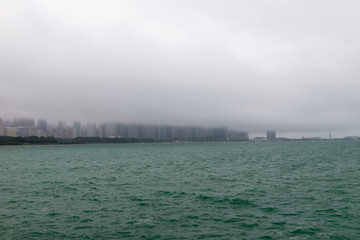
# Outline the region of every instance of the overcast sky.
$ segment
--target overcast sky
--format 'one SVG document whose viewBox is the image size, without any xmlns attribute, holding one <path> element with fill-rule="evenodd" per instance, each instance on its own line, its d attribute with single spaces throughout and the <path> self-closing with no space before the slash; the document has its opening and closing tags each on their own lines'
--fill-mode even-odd
<svg viewBox="0 0 360 240">
<path fill-rule="evenodd" d="M 311 0 L 197 1 L 156 1 L 66 0 L 36 1 L 0 0 L 0 117 L 12 119 L 15 115 L 39 118 L 104 122 L 109 121 L 205 126 L 226 125 L 232 128 L 253 131 L 272 129 L 279 131 L 338 131 L 359 133 L 360 129 L 360 2 L 355 0 L 339 1 Z"/>
</svg>

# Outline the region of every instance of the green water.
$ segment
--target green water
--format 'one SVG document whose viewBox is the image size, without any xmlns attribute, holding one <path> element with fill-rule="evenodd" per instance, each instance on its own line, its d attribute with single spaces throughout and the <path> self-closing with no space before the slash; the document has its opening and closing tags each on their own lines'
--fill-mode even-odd
<svg viewBox="0 0 360 240">
<path fill-rule="evenodd" d="M 218 143 L 109 145 L 23 146 L 0 147 L 0 239 L 210 239 L 360 239 L 360 142 L 289 142 L 285 143 Z"/>
</svg>

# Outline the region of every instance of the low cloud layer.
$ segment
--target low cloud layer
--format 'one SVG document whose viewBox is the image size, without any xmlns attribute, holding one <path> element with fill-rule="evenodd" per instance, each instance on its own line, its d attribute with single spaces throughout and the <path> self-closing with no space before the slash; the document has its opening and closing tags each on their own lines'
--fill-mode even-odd
<svg viewBox="0 0 360 240">
<path fill-rule="evenodd" d="M 272 129 L 280 131 L 360 131 L 360 67 L 360 31 L 358 27 L 360 3 L 356 1 L 247 1 L 70 1 L 10 1 L 3 1 L 0 10 L 0 117 L 26 116 L 53 119 L 92 121 L 116 121 L 146 123 L 192 125 L 226 125 L 232 128 L 253 131 Z"/>
</svg>

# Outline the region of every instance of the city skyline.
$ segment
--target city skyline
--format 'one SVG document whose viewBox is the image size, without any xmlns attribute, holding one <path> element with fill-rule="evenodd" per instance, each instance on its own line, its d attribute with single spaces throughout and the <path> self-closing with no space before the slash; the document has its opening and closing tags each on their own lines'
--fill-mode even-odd
<svg viewBox="0 0 360 240">
<path fill-rule="evenodd" d="M 320 133 L 326 137 L 330 130 L 335 136 L 360 135 L 360 96 L 357 91 L 360 87 L 358 63 L 360 59 L 360 31 L 358 27 L 360 3 L 355 1 L 348 2 L 332 1 L 251 1 L 182 1 L 172 2 L 160 0 L 155 3 L 140 0 L 124 1 L 109 0 L 106 4 L 96 1 L 78 0 L 76 5 L 71 1 L 10 1 L 4 0 L 1 7 L 0 36 L 0 116 L 7 119 L 15 116 L 42 117 L 50 120 L 106 122 L 111 121 L 135 122 L 155 124 L 194 125 L 216 126 L 224 125 L 234 129 L 246 129 L 250 132 L 264 132 L 269 129 L 276 129 L 278 133 L 289 132 Z"/>
<path fill-rule="evenodd" d="M 13 117 L 12 119 L 5 119 L 0 117 L 1 122 L 0 127 L 24 128 L 31 128 L 35 127 L 40 131 L 49 131 L 48 134 L 39 133 L 34 135 L 41 136 L 53 136 L 61 138 L 72 138 L 81 136 L 92 137 L 121 137 L 138 138 L 139 128 L 145 126 L 156 127 L 156 137 L 149 137 L 152 138 L 160 138 L 160 128 L 183 128 L 185 132 L 185 128 L 209 129 L 226 128 L 228 133 L 232 135 L 234 140 L 236 134 L 241 134 L 246 133 L 246 138 L 250 139 L 263 138 L 271 140 L 285 138 L 293 139 L 310 138 L 333 139 L 338 139 L 353 136 L 360 136 L 353 132 L 345 133 L 333 132 L 330 130 L 326 132 L 280 132 L 275 129 L 268 129 L 264 131 L 252 132 L 244 128 L 242 129 L 232 129 L 227 126 L 184 125 L 166 124 L 133 123 L 121 121 L 115 121 L 95 122 L 91 120 L 85 121 L 69 121 L 59 120 L 51 122 L 44 118 Z M 59 131 L 59 129 L 67 129 L 67 133 L 63 132 L 59 135 L 53 132 L 55 130 Z M 14 129 L 10 129 L 11 133 L 9 136 L 15 136 L 16 132 Z M 6 135 L 4 129 L 0 129 L 0 135 Z M 127 130 L 119 130 L 122 128 Z M 108 127 L 105 129 L 105 124 Z M 28 132 L 24 135 L 27 136 Z"/>
<path fill-rule="evenodd" d="M 21 137 L 37 136 L 38 137 L 53 137 L 63 139 L 69 139 L 79 137 L 119 138 L 133 138 L 142 139 L 165 140 L 238 140 L 245 141 L 249 140 L 247 131 L 240 131 L 230 130 L 226 127 L 212 127 L 190 126 L 159 125 L 145 124 L 129 124 L 118 122 L 107 122 L 103 123 L 87 122 L 85 125 L 75 120 L 71 125 L 62 120 L 58 120 L 57 124 L 48 124 L 45 119 L 40 119 L 36 122 L 34 118 L 20 118 L 16 117 L 11 121 L 5 121 L 4 123 L 0 117 L 0 136 Z"/>
</svg>

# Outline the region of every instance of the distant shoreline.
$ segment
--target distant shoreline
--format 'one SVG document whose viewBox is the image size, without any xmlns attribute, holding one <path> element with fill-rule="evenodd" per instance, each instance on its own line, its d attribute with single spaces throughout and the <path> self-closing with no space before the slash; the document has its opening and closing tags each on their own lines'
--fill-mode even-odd
<svg viewBox="0 0 360 240">
<path fill-rule="evenodd" d="M 65 145 L 84 144 L 112 144 L 147 143 L 201 143 L 230 142 L 243 142 L 256 143 L 289 142 L 316 142 L 349 141 L 359 141 L 359 139 L 348 139 L 344 138 L 340 139 L 286 139 L 282 138 L 268 141 L 269 140 L 250 140 L 246 141 L 222 140 L 216 140 L 206 139 L 192 140 L 190 141 L 185 139 L 167 140 L 142 139 L 132 138 L 110 138 L 88 137 L 81 137 L 69 139 L 62 139 L 51 137 L 38 137 L 34 136 L 28 137 L 18 137 L 0 136 L 0 146 L 23 145 Z"/>
</svg>

